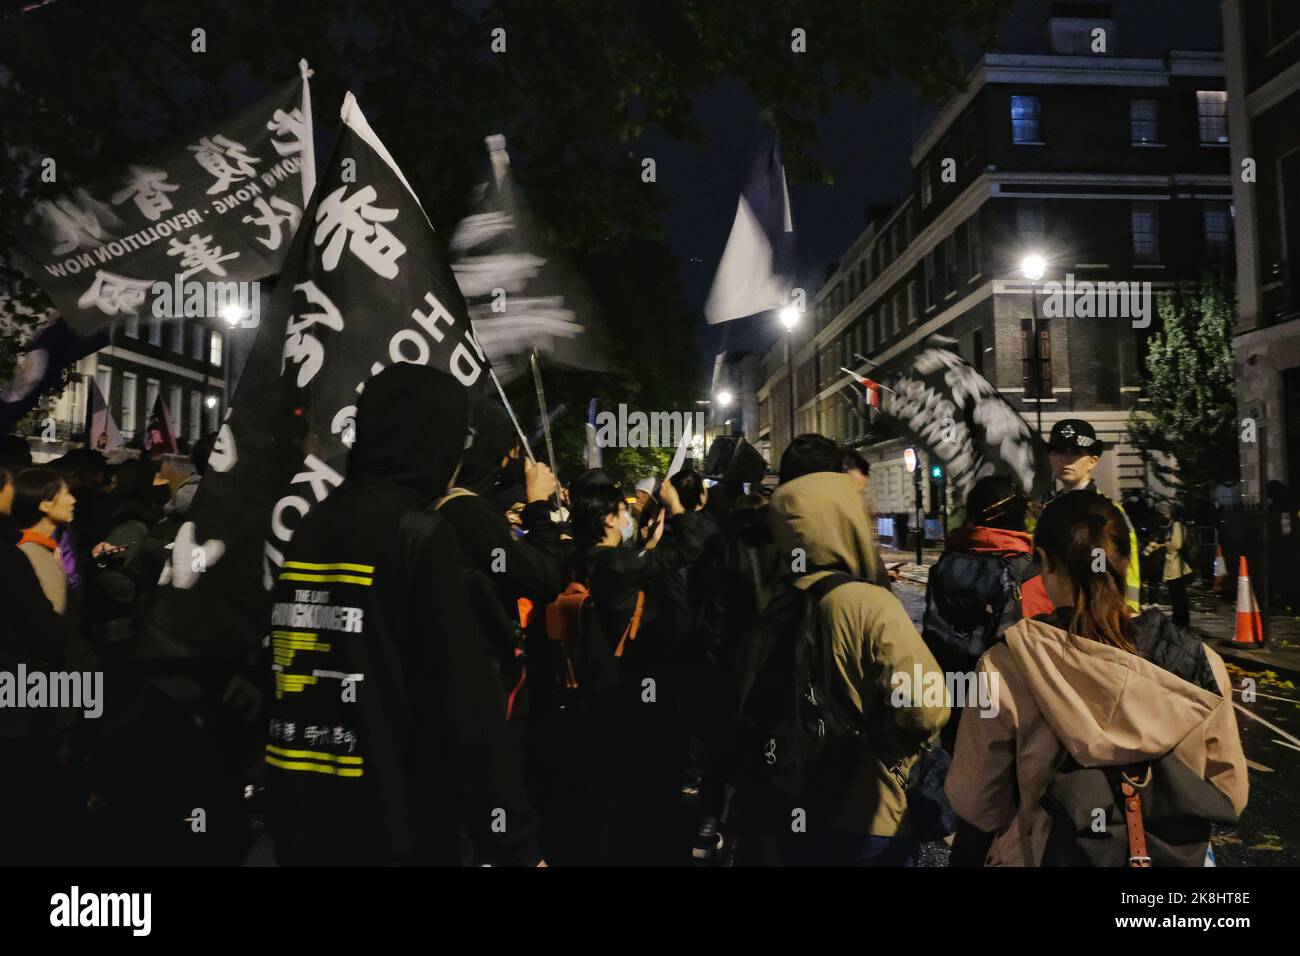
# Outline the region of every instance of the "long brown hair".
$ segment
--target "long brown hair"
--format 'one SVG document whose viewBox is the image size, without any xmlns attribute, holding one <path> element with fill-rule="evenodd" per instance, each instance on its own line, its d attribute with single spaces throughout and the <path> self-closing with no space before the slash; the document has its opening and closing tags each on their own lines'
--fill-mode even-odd
<svg viewBox="0 0 1300 956">
<path fill-rule="evenodd" d="M 1091 490 L 1069 492 L 1051 501 L 1040 516 L 1034 535 L 1035 546 L 1042 549 L 1054 566 L 1060 566 L 1071 581 L 1073 600 L 1068 630 L 1072 633 L 1134 653 L 1132 624 L 1125 598 L 1129 555 L 1129 528 L 1123 513 L 1105 497 Z M 1104 558 L 1101 569 L 1096 571 L 1098 558 Z"/>
</svg>

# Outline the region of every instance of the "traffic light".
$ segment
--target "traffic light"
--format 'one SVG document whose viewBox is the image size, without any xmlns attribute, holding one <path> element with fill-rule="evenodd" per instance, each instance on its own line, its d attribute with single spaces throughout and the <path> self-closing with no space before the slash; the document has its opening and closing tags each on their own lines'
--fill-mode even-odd
<svg viewBox="0 0 1300 956">
<path fill-rule="evenodd" d="M 930 473 L 931 480 L 939 481 L 943 480 L 944 476 L 942 465 L 936 464 L 931 466 Z"/>
</svg>

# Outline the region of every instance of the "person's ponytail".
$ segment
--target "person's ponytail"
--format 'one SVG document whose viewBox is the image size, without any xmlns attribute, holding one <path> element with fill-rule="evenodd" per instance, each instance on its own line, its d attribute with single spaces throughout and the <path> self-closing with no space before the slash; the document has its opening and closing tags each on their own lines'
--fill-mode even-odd
<svg viewBox="0 0 1300 956">
<path fill-rule="evenodd" d="M 1043 513 L 1035 530 L 1035 545 L 1043 550 L 1053 564 L 1062 567 L 1071 581 L 1073 598 L 1069 626 L 1072 633 L 1134 653 L 1131 620 L 1125 598 L 1128 563 L 1128 528 L 1123 514 L 1106 498 L 1091 491 L 1075 491 L 1053 500 Z"/>
</svg>

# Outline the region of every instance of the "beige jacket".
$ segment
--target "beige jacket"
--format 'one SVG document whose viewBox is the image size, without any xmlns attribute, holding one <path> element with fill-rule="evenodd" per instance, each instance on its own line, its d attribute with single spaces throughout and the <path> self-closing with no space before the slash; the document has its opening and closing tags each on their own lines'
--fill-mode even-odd
<svg viewBox="0 0 1300 956">
<path fill-rule="evenodd" d="M 30 540 L 18 546 L 31 563 L 43 592 L 56 614 L 64 614 L 67 604 L 67 579 L 57 552 L 53 552 L 41 544 Z"/>
<path fill-rule="evenodd" d="M 821 603 L 822 621 L 831 637 L 836 662 L 852 704 L 867 716 L 869 732 L 864 760 L 828 828 L 889 837 L 907 831 L 904 783 L 916 754 L 899 758 L 887 744 L 901 730 L 908 739 L 933 737 L 948 719 L 949 706 L 922 706 L 923 698 L 913 706 L 892 707 L 893 675 L 931 674 L 942 683 L 942 673 L 898 599 L 883 587 L 854 582 L 841 585 L 825 597 Z M 880 566 L 861 499 L 848 475 L 819 472 L 782 484 L 771 497 L 771 513 L 776 541 L 795 572 L 834 564 L 857 576 L 871 579 Z M 794 586 L 805 588 L 831 571 L 819 570 L 797 576 Z"/>
<path fill-rule="evenodd" d="M 1226 795 L 1238 813 L 1246 806 L 1248 786 L 1245 759 L 1238 735 L 1228 674 L 1219 655 L 1205 647 L 1220 692 L 1217 696 L 1133 654 L 1068 633 L 1048 623 L 1031 619 L 1019 622 L 979 661 L 978 672 L 997 683 L 998 714 L 986 718 L 968 712 L 960 724 L 953 763 L 945 787 L 955 813 L 984 832 L 998 831 L 985 865 L 1037 865 L 1041 860 L 1049 830 L 1049 816 L 1038 803 L 1065 749 L 1084 767 L 1122 765 L 1171 753 Z M 1016 808 L 1031 808 L 1022 822 Z M 1022 824 L 1028 845 L 1021 845 Z"/>
</svg>

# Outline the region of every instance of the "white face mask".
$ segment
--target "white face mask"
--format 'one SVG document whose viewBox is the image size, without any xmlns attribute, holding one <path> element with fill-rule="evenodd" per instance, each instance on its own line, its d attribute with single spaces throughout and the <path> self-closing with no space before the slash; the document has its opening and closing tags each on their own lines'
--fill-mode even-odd
<svg viewBox="0 0 1300 956">
<path fill-rule="evenodd" d="M 624 512 L 624 519 L 621 531 L 622 540 L 625 542 L 632 540 L 636 532 L 636 524 L 632 515 L 630 512 Z"/>
</svg>

